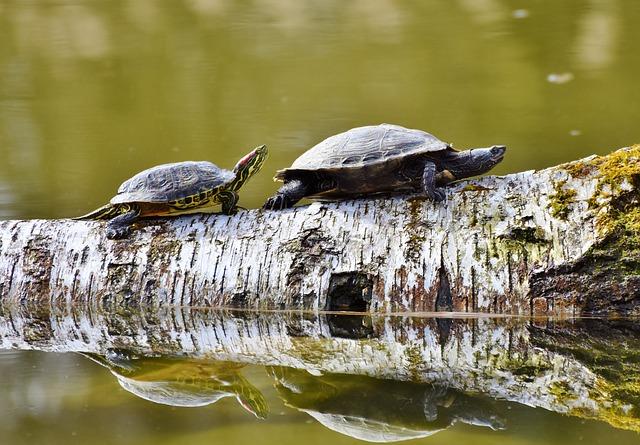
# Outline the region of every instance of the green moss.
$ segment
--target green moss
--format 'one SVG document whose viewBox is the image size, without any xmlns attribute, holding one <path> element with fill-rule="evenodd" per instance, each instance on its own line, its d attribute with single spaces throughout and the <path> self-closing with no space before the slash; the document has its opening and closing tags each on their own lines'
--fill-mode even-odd
<svg viewBox="0 0 640 445">
<path fill-rule="evenodd" d="M 640 411 L 638 407 L 640 406 L 640 382 L 636 378 L 634 382 L 619 383 L 613 384 L 601 381 L 596 390 L 590 392 L 590 396 L 593 400 L 600 401 L 597 416 L 590 415 L 577 412 L 571 412 L 572 415 L 579 415 L 582 417 L 587 417 L 596 418 L 618 428 L 640 432 Z"/>
<path fill-rule="evenodd" d="M 410 346 L 405 349 L 405 354 L 408 364 L 408 369 L 412 377 L 412 381 L 420 381 L 421 372 L 424 367 L 424 361 L 421 348 L 417 346 Z"/>
<path fill-rule="evenodd" d="M 605 156 L 595 157 L 587 162 L 579 161 L 563 165 L 564 169 L 572 176 L 578 178 L 592 176 L 598 181 L 594 193 L 587 201 L 589 208 L 596 217 L 596 227 L 605 241 L 594 247 L 590 252 L 591 256 L 609 258 L 614 252 L 622 261 L 615 261 L 614 270 L 625 275 L 640 275 L 640 199 L 640 143 L 631 147 L 619 150 Z M 564 189 L 566 181 L 561 181 L 556 184 L 557 193 L 553 197 L 550 206 L 553 216 L 565 219 L 568 214 L 568 207 L 575 199 L 576 191 Z"/>
<path fill-rule="evenodd" d="M 621 249 L 622 252 L 628 256 L 633 252 L 636 256 L 640 255 L 640 207 L 636 206 L 624 206 L 620 209 L 613 209 L 605 215 L 600 217 L 597 223 L 599 229 L 611 236 L 610 238 L 609 247 L 615 247 Z"/>
<path fill-rule="evenodd" d="M 507 241 L 511 241 L 522 244 L 547 244 L 550 242 L 545 238 L 545 233 L 543 229 L 539 227 L 514 227 L 505 235 L 501 237 Z"/>
<path fill-rule="evenodd" d="M 292 338 L 291 349 L 291 354 L 299 358 L 306 363 L 314 365 L 320 364 L 326 357 L 331 355 L 334 351 L 332 350 L 330 342 L 322 339 L 314 339 L 303 337 L 298 338 Z"/>
<path fill-rule="evenodd" d="M 569 383 L 564 381 L 556 381 L 551 384 L 549 388 L 549 392 L 555 397 L 557 402 L 565 406 L 569 400 L 570 401 L 576 398 L 575 390 L 573 391 Z"/>
<path fill-rule="evenodd" d="M 640 145 L 635 145 L 629 149 L 621 150 L 595 160 L 594 164 L 598 167 L 600 176 L 595 195 L 589 204 L 595 211 L 599 211 L 598 197 L 608 198 L 611 194 L 617 196 L 604 216 L 600 216 L 597 223 L 599 229 L 606 234 L 612 234 L 621 249 L 638 252 L 640 244 Z M 631 190 L 624 190 L 620 188 L 623 183 L 631 184 Z"/>
<path fill-rule="evenodd" d="M 486 192 L 492 190 L 489 188 L 474 184 L 468 184 L 460 190 L 460 193 L 471 192 Z"/>
<path fill-rule="evenodd" d="M 564 165 L 565 170 L 572 176 L 576 178 L 582 178 L 586 177 L 592 173 L 595 167 L 593 164 L 580 161 L 572 162 Z"/>
<path fill-rule="evenodd" d="M 640 245 L 640 207 L 636 207 L 625 212 L 619 213 L 614 221 L 615 226 L 628 233 L 628 243 L 636 247 Z"/>
<path fill-rule="evenodd" d="M 530 357 L 503 355 L 495 356 L 495 362 L 494 366 L 496 370 L 507 371 L 515 376 L 519 376 L 523 381 L 531 381 L 552 369 L 552 366 L 537 357 Z"/>
<path fill-rule="evenodd" d="M 569 212 L 569 206 L 575 202 L 575 198 L 577 194 L 576 190 L 568 188 L 565 188 L 567 180 L 556 182 L 555 187 L 556 193 L 551 196 L 549 206 L 551 210 L 552 216 L 561 219 L 566 220 Z"/>
<path fill-rule="evenodd" d="M 598 167 L 601 178 L 601 182 L 608 184 L 615 189 L 624 179 L 632 183 L 640 174 L 640 143 L 625 150 L 619 150 L 609 155 L 598 158 L 593 163 Z"/>
<path fill-rule="evenodd" d="M 422 212 L 423 199 L 408 199 L 409 207 L 408 209 L 410 217 L 410 221 L 407 227 L 409 229 L 408 234 L 409 238 L 406 253 L 407 257 L 416 260 L 420 258 L 420 254 L 426 239 L 423 223 Z"/>
<path fill-rule="evenodd" d="M 563 357 L 571 357 L 591 371 L 596 377 L 594 384 L 589 390 L 589 398 L 596 403 L 595 409 L 573 409 L 570 414 L 578 417 L 599 419 L 617 427 L 640 431 L 640 340 L 636 334 L 635 322 L 629 320 L 593 321 L 583 320 L 571 329 L 561 326 L 553 331 L 535 329 L 532 333 L 532 344 L 544 350 L 553 351 Z M 549 389 L 559 403 L 570 402 L 574 397 L 575 391 L 571 393 L 571 387 L 563 382 L 552 384 Z"/>
<path fill-rule="evenodd" d="M 589 176 L 597 169 L 598 182 L 594 195 L 588 200 L 589 208 L 597 212 L 602 206 L 602 201 L 606 204 L 611 196 L 622 197 L 625 204 L 611 212 L 607 212 L 608 216 L 601 219 L 601 228 L 607 231 L 622 229 L 632 233 L 637 237 L 640 236 L 640 217 L 637 212 L 638 202 L 637 197 L 640 186 L 640 143 L 631 147 L 619 150 L 608 155 L 596 157 L 587 163 L 580 161 L 570 163 L 563 166 L 570 175 L 577 178 L 583 178 Z M 571 191 L 562 190 L 567 181 L 560 181 L 556 187 L 558 191 L 552 204 L 553 211 L 560 215 L 564 212 L 566 201 L 571 201 Z M 629 191 L 621 190 L 622 183 L 631 184 L 633 189 Z M 635 195 L 637 200 L 630 199 L 629 195 Z"/>
</svg>

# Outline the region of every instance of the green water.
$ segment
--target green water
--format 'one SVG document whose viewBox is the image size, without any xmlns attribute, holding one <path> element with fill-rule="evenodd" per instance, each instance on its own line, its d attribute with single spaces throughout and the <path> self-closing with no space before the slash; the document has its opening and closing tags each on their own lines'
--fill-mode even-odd
<svg viewBox="0 0 640 445">
<path fill-rule="evenodd" d="M 141 170 L 157 164 L 185 160 L 209 160 L 229 169 L 250 148 L 267 143 L 272 154 L 261 172 L 242 188 L 240 205 L 257 208 L 278 186 L 270 180 L 276 169 L 285 167 L 307 148 L 329 136 L 356 126 L 386 122 L 427 130 L 460 148 L 504 143 L 509 147 L 505 161 L 493 170 L 498 174 L 539 168 L 640 142 L 640 89 L 637 82 L 640 69 L 640 3 L 635 0 L 508 1 L 504 0 L 413 1 L 371 0 L 305 2 L 300 0 L 71 1 L 0 0 L 0 218 L 55 218 L 79 215 L 108 201 L 122 181 Z M 2 332 L 4 350 L 0 355 L 0 444 L 101 443 L 162 444 L 209 443 L 289 444 L 359 443 L 358 439 L 324 425 L 309 413 L 325 410 L 338 416 L 355 415 L 382 424 L 409 426 L 429 444 L 511 444 L 638 443 L 638 345 L 632 342 L 622 357 L 608 357 L 604 346 L 595 359 L 579 349 L 584 337 L 579 333 L 549 347 L 586 364 L 584 379 L 593 373 L 612 387 L 592 386 L 593 394 L 610 391 L 621 404 L 616 416 L 552 409 L 542 396 L 529 406 L 504 396 L 454 388 L 432 381 L 321 372 L 308 373 L 285 366 L 277 372 L 246 360 L 237 369 L 270 406 L 265 420 L 259 420 L 230 395 L 200 408 L 186 408 L 149 402 L 122 388 L 108 368 L 76 353 L 30 352 L 8 340 L 11 330 Z M 483 406 L 476 426 L 454 408 L 471 400 Z M 531 363 L 514 375 L 535 374 L 538 364 Z M 561 384 L 549 392 L 557 401 L 567 390 Z M 282 375 L 289 375 L 289 391 L 299 385 L 302 392 L 288 394 Z M 487 426 L 489 418 L 503 420 L 505 429 Z M 439 400 L 436 421 L 427 401 Z M 330 399 L 321 397 L 326 386 L 333 388 Z M 530 391 L 524 378 L 521 393 Z M 509 334 L 496 329 L 495 338 Z M 596 338 L 589 347 L 603 346 Z M 637 340 L 637 329 L 628 331 Z"/>
<path fill-rule="evenodd" d="M 640 5 L 636 0 L 537 2 L 460 0 L 455 2 L 337 1 L 308 2 L 288 0 L 221 1 L 211 0 L 167 1 L 4 1 L 0 1 L 0 160 L 0 196 L 2 218 L 61 217 L 80 214 L 109 200 L 121 182 L 142 169 L 161 163 L 204 158 L 227 168 L 254 146 L 266 143 L 272 152 L 262 174 L 244 187 L 241 204 L 248 208 L 260 205 L 277 187 L 271 180 L 274 170 L 285 167 L 305 149 L 331 135 L 359 125 L 388 122 L 426 130 L 461 148 L 505 143 L 510 149 L 504 162 L 494 170 L 499 174 L 542 167 L 639 142 L 640 98 L 637 73 L 640 68 Z M 554 75 L 567 83 L 551 83 L 547 77 Z"/>
<path fill-rule="evenodd" d="M 392 442 L 402 440 L 440 444 L 565 444 L 638 444 L 640 421 L 640 332 L 637 321 L 490 319 L 439 319 L 400 317 L 356 317 L 290 314 L 226 313 L 179 309 L 139 314 L 40 314 L 3 311 L 0 321 L 0 343 L 24 349 L 0 352 L 0 433 L 5 443 L 20 444 L 46 443 L 165 444 L 229 443 L 270 444 Z"/>
</svg>

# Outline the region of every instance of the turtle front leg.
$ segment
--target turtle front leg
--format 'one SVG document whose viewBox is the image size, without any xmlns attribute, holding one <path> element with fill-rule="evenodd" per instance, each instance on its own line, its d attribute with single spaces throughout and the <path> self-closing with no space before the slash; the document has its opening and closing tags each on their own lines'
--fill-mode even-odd
<svg viewBox="0 0 640 445">
<path fill-rule="evenodd" d="M 225 191 L 218 194 L 218 200 L 222 205 L 222 213 L 228 215 L 232 215 L 236 213 L 238 208 L 237 207 L 237 203 L 239 199 L 238 193 L 231 191 Z"/>
<path fill-rule="evenodd" d="M 126 238 L 131 232 L 131 224 L 140 216 L 140 208 L 136 205 L 128 205 L 128 211 L 110 220 L 107 225 L 106 232 L 107 239 L 117 239 Z"/>
<path fill-rule="evenodd" d="M 295 179 L 287 181 L 278 191 L 276 194 L 268 199 L 263 206 L 263 209 L 270 210 L 280 210 L 291 207 L 308 194 L 308 186 L 303 181 Z"/>
<path fill-rule="evenodd" d="M 436 175 L 437 171 L 435 163 L 430 162 L 426 162 L 423 173 L 422 181 L 422 185 L 423 191 L 428 198 L 436 202 L 440 202 L 444 200 L 445 196 L 444 191 L 436 187 Z"/>
</svg>

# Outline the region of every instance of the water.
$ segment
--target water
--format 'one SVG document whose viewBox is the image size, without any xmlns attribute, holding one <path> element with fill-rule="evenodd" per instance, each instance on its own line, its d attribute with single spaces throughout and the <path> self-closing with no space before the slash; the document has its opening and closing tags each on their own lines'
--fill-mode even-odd
<svg viewBox="0 0 640 445">
<path fill-rule="evenodd" d="M 636 444 L 640 427 L 640 338 L 637 322 L 622 320 L 536 320 L 505 318 L 458 319 L 387 316 L 370 317 L 320 314 L 232 312 L 176 309 L 91 314 L 86 311 L 35 313 L 5 309 L 0 320 L 2 346 L 13 345 L 24 352 L 6 351 L 0 357 L 3 380 L 0 384 L 0 432 L 7 443 L 195 443 L 229 441 L 236 443 L 353 443 L 422 439 L 431 443 L 577 444 L 582 443 Z"/>
<path fill-rule="evenodd" d="M 640 4 L 634 0 L 541 2 L 493 1 L 420 2 L 364 1 L 345 2 L 332 0 L 311 3 L 283 0 L 256 0 L 248 2 L 201 0 L 162 2 L 142 0 L 100 2 L 67 0 L 54 2 L 0 1 L 0 160 L 0 198 L 3 218 L 63 217 L 81 214 L 109 200 L 121 182 L 142 169 L 161 163 L 204 158 L 228 168 L 253 147 L 266 142 L 272 153 L 262 173 L 243 188 L 241 206 L 258 207 L 278 187 L 270 180 L 275 170 L 288 165 L 305 149 L 331 135 L 359 125 L 388 122 L 427 130 L 461 148 L 504 143 L 510 147 L 505 161 L 493 171 L 499 174 L 544 167 L 638 142 L 640 90 L 637 86 Z"/>
<path fill-rule="evenodd" d="M 544 167 L 639 142 L 640 92 L 637 86 L 640 4 L 635 0 L 535 2 L 497 0 L 440 2 L 255 0 L 242 2 L 207 1 L 0 1 L 0 218 L 55 218 L 79 215 L 108 201 L 122 181 L 141 170 L 159 163 L 206 159 L 229 169 L 248 150 L 265 142 L 272 153 L 262 172 L 243 187 L 240 205 L 258 207 L 278 186 L 270 180 L 274 171 L 290 164 L 302 151 L 329 136 L 358 125 L 386 122 L 427 130 L 461 148 L 505 143 L 509 148 L 505 161 L 493 170 L 498 174 Z M 264 363 L 247 356 L 194 346 L 186 352 L 157 342 L 158 351 L 119 344 L 91 344 L 83 337 L 47 336 L 20 343 L 3 317 L 0 394 L 0 436 L 5 444 L 64 443 L 359 443 L 317 413 L 326 410 L 338 420 L 350 415 L 397 432 L 401 427 L 431 443 L 612 443 L 638 443 L 638 332 L 633 323 L 623 326 L 593 321 L 568 322 L 545 337 L 532 321 L 454 321 L 415 319 L 347 323 L 310 321 L 320 337 L 371 350 L 411 334 L 419 338 L 408 354 L 417 367 L 403 374 L 394 367 L 367 370 L 357 356 L 325 356 L 322 369 L 309 353 L 288 361 Z M 122 388 L 106 357 L 133 368 L 127 372 L 142 380 L 204 371 L 242 376 L 264 398 L 270 414 L 260 421 L 232 395 L 195 409 L 150 402 Z M 493 374 L 490 361 L 478 369 L 470 356 L 430 371 L 438 352 L 462 355 L 474 350 L 479 332 L 497 349 L 510 351 L 519 338 L 527 365 L 497 369 L 495 386 L 482 386 L 482 372 Z M 544 380 L 551 372 L 542 349 L 575 372 L 555 382 Z M 277 318 L 262 324 L 291 326 Z M 589 356 L 584 340 L 598 355 Z"/>
</svg>

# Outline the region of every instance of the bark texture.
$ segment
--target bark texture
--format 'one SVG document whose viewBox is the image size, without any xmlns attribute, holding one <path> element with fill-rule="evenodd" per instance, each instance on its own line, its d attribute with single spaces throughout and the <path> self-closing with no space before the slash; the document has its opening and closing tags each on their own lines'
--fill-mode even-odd
<svg viewBox="0 0 640 445">
<path fill-rule="evenodd" d="M 62 308 L 80 302 L 107 308 L 123 305 L 184 306 L 307 309 L 387 311 L 456 311 L 529 314 L 640 313 L 640 198 L 640 146 L 633 146 L 602 157 L 592 157 L 548 169 L 460 182 L 447 188 L 447 200 L 442 204 L 404 197 L 313 204 L 279 212 L 245 211 L 234 216 L 198 215 L 143 222 L 128 240 L 106 240 L 104 222 L 58 220 L 0 221 L 0 300 L 7 304 L 37 304 L 43 301 Z"/>
</svg>

